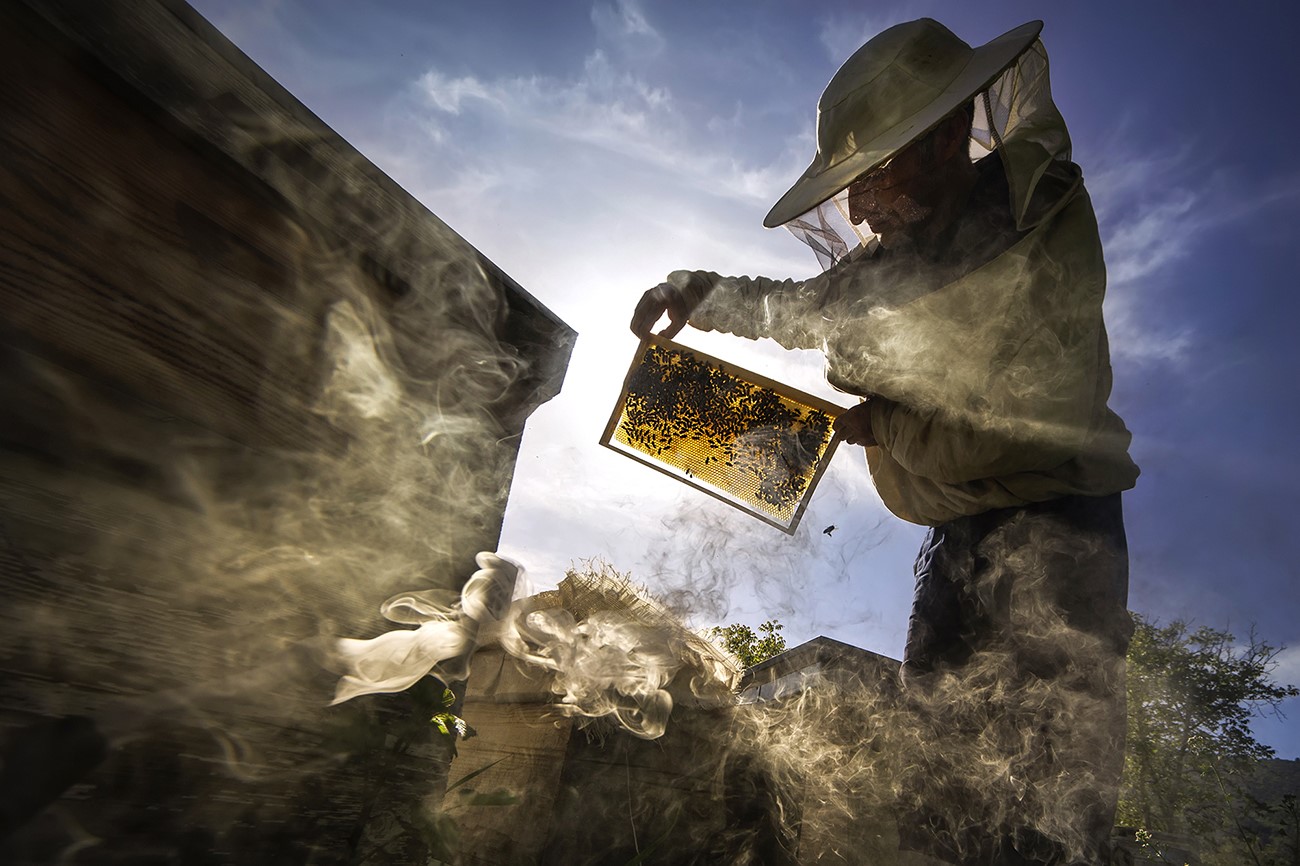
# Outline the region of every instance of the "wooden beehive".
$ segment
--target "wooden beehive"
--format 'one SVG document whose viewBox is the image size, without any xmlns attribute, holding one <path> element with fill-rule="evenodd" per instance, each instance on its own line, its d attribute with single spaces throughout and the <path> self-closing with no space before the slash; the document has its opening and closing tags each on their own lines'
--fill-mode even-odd
<svg viewBox="0 0 1300 866">
<path fill-rule="evenodd" d="M 0 6 L 0 304 L 0 582 L 6 602 L 0 612 L 0 751 L 53 718 L 87 716 L 107 743 L 107 755 L 58 800 L 32 817 L 43 778 L 4 775 L 0 780 L 2 862 L 96 862 L 277 863 L 416 862 L 428 855 L 426 799 L 436 795 L 447 752 L 431 731 L 422 690 L 326 710 L 334 679 L 318 655 L 329 635 L 380 632 L 377 604 L 394 592 L 419 587 L 455 591 L 474 569 L 474 552 L 496 547 L 521 430 L 531 410 L 558 392 L 575 334 L 519 286 L 352 148 L 184 4 L 173 0 L 92 3 L 33 0 Z"/>
</svg>

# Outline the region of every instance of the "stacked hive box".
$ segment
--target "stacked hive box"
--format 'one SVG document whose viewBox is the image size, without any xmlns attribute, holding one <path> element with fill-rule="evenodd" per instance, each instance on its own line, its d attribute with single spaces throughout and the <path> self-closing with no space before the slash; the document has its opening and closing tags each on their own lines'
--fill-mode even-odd
<svg viewBox="0 0 1300 866">
<path fill-rule="evenodd" d="M 30 1 L 0 9 L 0 290 L 4 311 L 0 332 L 0 578 L 6 603 L 0 617 L 0 743 L 74 755 L 78 744 L 40 735 L 43 720 L 88 716 L 108 746 L 105 758 L 52 806 L 15 829 L 40 797 L 12 760 L 0 780 L 0 810 L 14 831 L 0 846 L 4 862 L 141 862 L 412 862 L 435 841 L 426 818 L 446 754 L 428 725 L 424 690 L 325 710 L 333 676 L 319 666 L 325 635 L 378 633 L 377 605 L 391 593 L 418 587 L 455 591 L 472 570 L 475 551 L 495 548 L 522 426 L 530 412 L 560 389 L 573 332 L 317 119 L 182 3 Z"/>
</svg>

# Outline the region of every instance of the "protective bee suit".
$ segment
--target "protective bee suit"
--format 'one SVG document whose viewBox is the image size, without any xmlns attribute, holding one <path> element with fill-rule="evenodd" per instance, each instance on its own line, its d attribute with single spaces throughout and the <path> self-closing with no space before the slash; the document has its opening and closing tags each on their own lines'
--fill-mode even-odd
<svg viewBox="0 0 1300 866">
<path fill-rule="evenodd" d="M 855 395 L 874 395 L 871 420 L 881 447 L 867 451 L 872 477 L 886 506 L 903 520 L 934 526 L 956 517 L 1074 494 L 1096 496 L 1132 488 L 1138 473 L 1127 453 L 1129 433 L 1107 405 L 1112 376 L 1101 310 L 1106 276 L 1095 219 L 1079 168 L 1071 162 L 1069 134 L 1049 95 L 1045 50 L 1037 40 L 975 101 L 974 148 L 986 144 L 996 152 L 980 161 L 986 176 L 977 192 L 1009 194 L 1007 225 L 988 226 L 989 216 L 977 213 L 935 262 L 880 249 L 868 228 L 847 221 L 846 190 L 785 225 L 809 242 L 829 268 L 822 276 L 801 282 L 678 271 L 668 281 L 704 298 L 689 316 L 693 327 L 774 339 L 786 347 L 825 350 L 830 384 Z"/>
<path fill-rule="evenodd" d="M 764 221 L 770 227 L 785 225 L 814 249 L 826 271 L 803 282 L 677 270 L 667 280 L 685 300 L 691 326 L 825 351 L 831 384 L 868 400 L 875 445 L 866 449 L 871 476 L 885 505 L 901 519 L 932 527 L 916 565 L 917 586 L 903 668 L 916 721 L 901 746 L 918 752 L 911 775 L 896 783 L 902 844 L 961 864 L 1105 863 L 1124 747 L 1123 660 L 1132 626 L 1126 610 L 1127 558 L 1118 492 L 1133 487 L 1139 471 L 1126 453 L 1131 435 L 1107 405 L 1112 377 L 1102 311 L 1106 274 L 1096 221 L 1062 118 L 1051 99 L 1040 21 L 1024 25 L 975 50 L 929 19 L 896 26 L 867 42 L 835 75 L 818 105 L 818 157 Z M 967 104 L 973 107 L 971 151 L 978 177 L 959 215 L 927 249 L 883 247 L 867 225 L 849 220 L 848 187 Z"/>
</svg>

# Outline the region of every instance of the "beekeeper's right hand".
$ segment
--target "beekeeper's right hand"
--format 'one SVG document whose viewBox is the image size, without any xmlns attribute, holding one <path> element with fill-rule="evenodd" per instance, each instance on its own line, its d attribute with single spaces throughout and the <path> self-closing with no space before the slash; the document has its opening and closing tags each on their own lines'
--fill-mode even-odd
<svg viewBox="0 0 1300 866">
<path fill-rule="evenodd" d="M 676 271 L 669 275 L 668 280 L 645 292 L 636 306 L 630 325 L 632 332 L 639 338 L 644 339 L 664 314 L 668 315 L 669 325 L 660 332 L 661 336 L 672 338 L 684 328 L 691 313 L 713 286 L 699 272 Z"/>
</svg>

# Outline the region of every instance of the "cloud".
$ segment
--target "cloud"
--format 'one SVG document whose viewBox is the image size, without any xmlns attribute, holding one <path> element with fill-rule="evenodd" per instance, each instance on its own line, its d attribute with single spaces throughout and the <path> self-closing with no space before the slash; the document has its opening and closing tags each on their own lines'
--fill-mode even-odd
<svg viewBox="0 0 1300 866">
<path fill-rule="evenodd" d="M 438 110 L 453 114 L 460 114 L 465 99 L 476 99 L 491 103 L 501 104 L 499 98 L 486 84 L 471 76 L 452 78 L 436 70 L 429 70 L 419 79 L 418 86 L 430 103 Z"/>
<path fill-rule="evenodd" d="M 1112 292 L 1105 303 L 1105 316 L 1112 358 L 1143 364 L 1164 363 L 1178 365 L 1188 361 L 1195 343 L 1195 330 L 1189 325 L 1178 327 L 1152 327 L 1148 317 L 1137 309 L 1137 305 L 1127 298 L 1115 298 Z"/>
<path fill-rule="evenodd" d="M 622 50 L 656 53 L 664 47 L 665 41 L 659 31 L 650 24 L 639 4 L 631 0 L 617 0 L 615 4 L 597 3 L 592 7 L 591 17 L 601 43 L 616 45 Z"/>
<path fill-rule="evenodd" d="M 1197 197 L 1188 191 L 1175 189 L 1165 199 L 1139 208 L 1114 226 L 1106 240 L 1109 283 L 1114 286 L 1127 286 L 1160 270 L 1183 256 L 1202 227 L 1196 209 Z"/>
<path fill-rule="evenodd" d="M 1279 652 L 1275 659 L 1275 666 L 1272 672 L 1272 677 L 1277 683 L 1285 685 L 1300 685 L 1300 646 L 1293 646 L 1285 648 Z"/>
<path fill-rule="evenodd" d="M 1088 182 L 1101 226 L 1108 273 L 1107 319 L 1114 355 L 1138 362 L 1186 363 L 1198 338 L 1191 321 L 1179 319 L 1181 307 L 1169 302 L 1166 292 L 1178 290 L 1178 284 L 1192 277 L 1187 271 L 1200 248 L 1214 243 L 1215 234 L 1235 223 L 1260 217 L 1267 208 L 1291 206 L 1300 198 L 1300 179 L 1294 176 L 1269 180 L 1256 189 L 1203 170 L 1190 150 L 1161 157 L 1124 158 L 1120 148 L 1103 148 L 1103 152 L 1122 154 L 1089 175 Z"/>
<path fill-rule="evenodd" d="M 1225 205 L 1219 215 L 1218 223 L 1249 219 L 1263 216 L 1266 210 L 1276 207 L 1294 207 L 1300 200 L 1300 173 L 1292 173 L 1271 179 L 1260 185 L 1264 191 L 1248 190 L 1239 195 L 1235 201 Z M 1288 228 L 1292 223 L 1285 221 L 1278 221 L 1284 230 Z M 1285 236 L 1289 238 L 1293 235 L 1286 230 Z"/>
<path fill-rule="evenodd" d="M 1132 362 L 1180 364 L 1187 362 L 1196 337 L 1191 321 L 1181 321 L 1161 294 L 1170 288 L 1179 267 L 1207 228 L 1204 189 L 1193 190 L 1181 181 L 1187 174 L 1188 152 L 1162 156 L 1126 156 L 1124 149 L 1114 144 L 1099 149 L 1107 157 L 1088 171 L 1087 185 L 1097 212 L 1107 266 L 1108 286 L 1106 316 L 1113 356 Z"/>
<path fill-rule="evenodd" d="M 833 14 L 821 19 L 819 29 L 819 39 L 826 50 L 828 58 L 837 63 L 841 63 L 874 36 L 893 25 L 914 19 L 919 16 L 914 12 L 915 4 L 903 3 L 893 7 L 868 13 L 848 14 Z"/>
<path fill-rule="evenodd" d="M 1108 272 L 1107 321 L 1113 352 L 1119 358 L 1142 363 L 1182 363 L 1187 359 L 1194 342 L 1194 330 L 1189 322 L 1179 323 L 1165 310 L 1157 322 L 1153 313 L 1152 294 L 1143 282 L 1164 281 L 1173 268 L 1189 251 L 1202 229 L 1195 195 L 1185 190 L 1174 189 L 1155 202 L 1133 205 L 1124 216 L 1107 224 L 1103 240 Z"/>
<path fill-rule="evenodd" d="M 467 100 L 478 100 L 481 108 L 496 111 L 513 124 L 545 130 L 556 136 L 626 148 L 629 142 L 642 140 L 657 127 L 676 122 L 670 93 L 663 87 L 652 87 L 639 78 L 616 70 L 603 50 L 597 49 L 585 58 L 581 75 L 569 80 L 534 75 L 485 80 L 472 76 L 453 78 L 433 68 L 421 76 L 415 86 L 433 110 L 459 115 Z"/>
<path fill-rule="evenodd" d="M 569 77 L 536 75 L 495 78 L 451 76 L 436 68 L 426 71 L 414 84 L 416 100 L 408 106 L 410 125 L 423 129 L 436 144 L 456 137 L 456 125 L 482 121 L 513 132 L 502 139 L 531 139 L 533 161 L 543 154 L 536 147 L 584 146 L 597 149 L 647 167 L 669 171 L 677 183 L 724 198 L 764 203 L 775 198 L 802 166 L 792 147 L 769 164 L 749 164 L 732 155 L 709 132 L 707 122 L 698 123 L 686 117 L 670 89 L 625 70 L 607 51 L 598 48 L 587 55 L 579 72 Z M 634 16 L 628 27 L 641 28 Z"/>
</svg>

